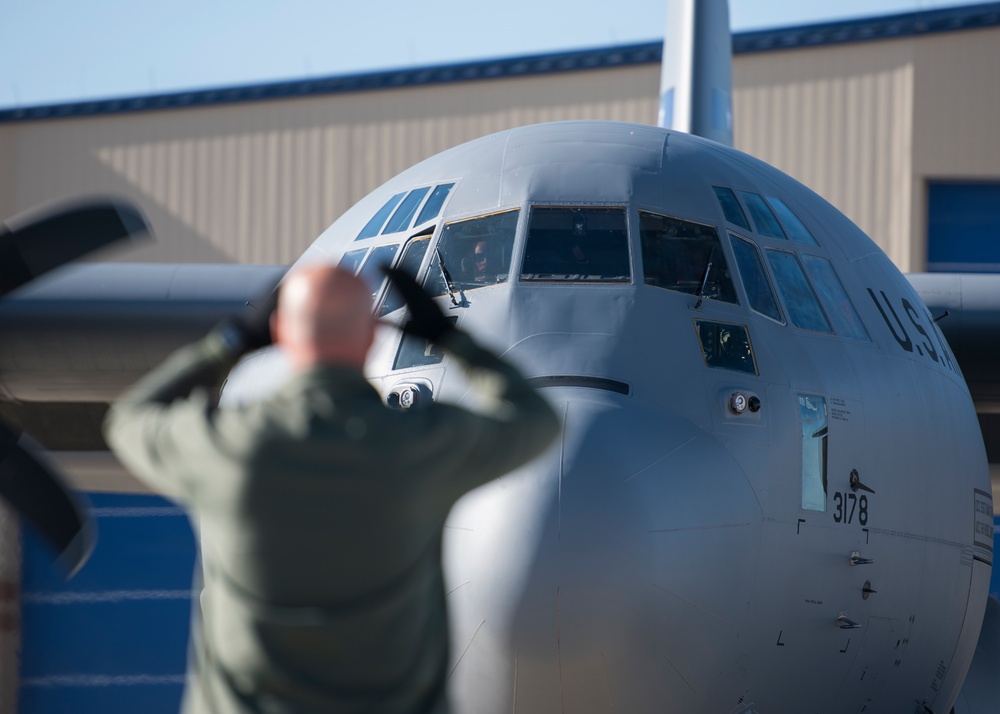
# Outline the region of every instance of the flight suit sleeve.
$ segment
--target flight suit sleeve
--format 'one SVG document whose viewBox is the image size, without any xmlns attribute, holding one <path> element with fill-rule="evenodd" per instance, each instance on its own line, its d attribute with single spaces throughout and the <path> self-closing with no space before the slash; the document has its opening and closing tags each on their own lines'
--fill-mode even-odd
<svg viewBox="0 0 1000 714">
<path fill-rule="evenodd" d="M 487 405 L 481 413 L 462 412 L 461 428 L 467 458 L 472 467 L 464 471 L 472 482 L 462 485 L 467 490 L 516 468 L 540 454 L 558 434 L 561 426 L 555 411 L 527 381 L 515 367 L 479 345 L 466 333 L 455 329 L 440 340 L 439 344 L 456 358 L 465 370 L 473 387 Z"/>
<path fill-rule="evenodd" d="M 194 434 L 195 429 L 204 432 L 214 405 L 215 393 L 238 358 L 228 347 L 223 335 L 215 331 L 201 340 L 178 350 L 159 366 L 141 379 L 110 408 L 103 425 L 105 438 L 110 448 L 130 473 L 165 495 L 183 499 L 186 489 L 180 465 L 186 446 L 199 439 Z"/>
</svg>

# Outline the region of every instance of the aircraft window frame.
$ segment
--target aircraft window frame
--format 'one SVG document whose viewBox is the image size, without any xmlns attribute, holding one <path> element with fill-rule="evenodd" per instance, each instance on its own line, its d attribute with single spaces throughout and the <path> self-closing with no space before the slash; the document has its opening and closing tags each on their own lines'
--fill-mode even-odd
<svg viewBox="0 0 1000 714">
<path fill-rule="evenodd" d="M 777 215 L 762 195 L 752 191 L 742 191 L 738 192 L 749 214 L 752 223 L 754 232 L 764 237 L 788 240 L 788 237 Z"/>
<path fill-rule="evenodd" d="M 751 240 L 730 231 L 729 234 L 736 270 L 739 275 L 749 307 L 756 313 L 783 325 L 786 324 L 784 317 L 773 281 L 766 268 L 758 246 Z M 775 314 L 770 314 L 759 307 L 755 296 L 762 294 L 769 297 Z M 751 294 L 747 268 L 753 269 L 756 273 L 753 277 L 759 287 Z M 745 245 L 747 251 L 746 255 L 751 259 L 752 264 L 745 266 L 741 259 L 739 251 Z"/>
<path fill-rule="evenodd" d="M 441 363 L 445 356 L 444 350 L 434 341 L 412 334 L 404 333 L 400 341 L 393 359 L 392 372 L 402 370 L 436 365 Z M 446 316 L 446 319 L 455 326 L 458 320 L 458 316 Z"/>
<path fill-rule="evenodd" d="M 350 272 L 356 276 L 361 266 L 364 262 L 370 249 L 366 247 L 348 251 L 343 254 L 338 264 L 338 266 Z M 355 255 L 357 258 L 355 261 Z"/>
<path fill-rule="evenodd" d="M 521 221 L 521 205 L 497 211 L 455 219 L 444 224 L 439 231 L 433 250 L 431 262 L 423 283 L 425 289 L 433 296 L 437 297 L 449 294 L 452 287 L 457 293 L 509 282 L 514 264 L 514 252 Z M 481 276 L 474 276 L 475 267 L 469 260 L 479 246 L 484 243 L 483 250 L 487 255 L 486 272 Z M 483 233 L 466 235 L 451 230 L 470 229 L 474 221 Z M 499 217 L 513 217 L 513 225 L 490 223 Z M 449 278 L 450 286 L 446 282 L 436 255 L 439 255 Z M 494 270 L 488 269 L 491 257 L 494 261 Z"/>
<path fill-rule="evenodd" d="M 358 234 L 354 240 L 357 241 L 363 240 L 377 236 L 398 204 L 408 192 L 404 191 L 395 194 L 387 200 L 369 220 Z"/>
<path fill-rule="evenodd" d="M 801 264 L 819 296 L 821 302 L 836 334 L 846 337 L 863 341 L 871 342 L 870 334 L 837 274 L 830 260 L 822 256 L 806 253 L 799 255 Z"/>
<path fill-rule="evenodd" d="M 412 221 L 418 210 L 431 190 L 430 185 L 413 189 L 407 193 L 406 197 L 401 200 L 381 230 L 380 235 L 387 235 L 405 231 L 410 228 Z"/>
<path fill-rule="evenodd" d="M 767 258 L 791 325 L 796 328 L 811 331 L 818 334 L 835 334 L 829 318 L 826 314 L 814 287 L 805 272 L 797 253 L 786 250 L 766 248 Z M 784 264 L 793 267 L 794 271 L 785 270 L 783 266 L 776 265 L 775 258 L 780 256 L 783 261 L 788 255 L 791 261 Z M 796 277 L 801 278 L 799 282 L 794 281 Z M 816 321 L 817 316 L 822 321 Z"/>
<path fill-rule="evenodd" d="M 745 210 L 741 204 L 735 192 L 732 188 L 719 186 L 713 186 L 716 197 L 722 209 L 726 221 L 749 231 L 753 230 L 751 226 Z"/>
<path fill-rule="evenodd" d="M 759 373 L 748 327 L 742 324 L 709 319 L 695 318 L 693 321 L 698 341 L 706 366 L 715 369 L 725 369 L 759 376 Z"/>
<path fill-rule="evenodd" d="M 381 271 L 381 267 L 392 265 L 401 246 L 400 242 L 378 245 L 373 247 L 359 269 L 357 276 L 363 279 L 372 290 L 372 296 L 373 304 L 380 292 L 386 279 Z M 379 262 L 378 258 L 388 252 L 388 260 Z"/>
<path fill-rule="evenodd" d="M 447 202 L 453 188 L 457 185 L 457 181 L 437 185 L 431 192 L 420 211 L 413 226 L 418 226 L 428 221 L 438 218 Z"/>
<path fill-rule="evenodd" d="M 523 284 L 584 284 L 633 285 L 633 264 L 630 224 L 630 210 L 628 204 L 567 204 L 544 203 L 530 205 L 526 221 L 518 281 Z M 558 227 L 536 228 L 538 232 L 533 242 L 532 227 L 536 217 L 559 212 L 581 212 L 582 223 L 578 224 L 575 216 L 572 231 L 562 230 Z M 619 233 L 620 245 L 607 248 L 601 237 L 589 235 L 594 221 L 600 221 L 599 212 L 606 214 L 621 214 L 622 227 L 593 229 L 594 233 Z M 553 234 L 561 233 L 569 235 L 540 237 L 543 230 Z M 609 255 L 616 261 L 625 260 L 624 267 L 606 259 Z M 529 269 L 543 267 L 561 269 L 548 271 Z M 583 233 L 577 233 L 576 225 L 581 225 Z M 624 273 L 613 268 L 625 267 Z M 592 263 L 588 256 L 595 256 Z M 571 241 L 574 246 L 566 248 Z M 572 239 L 563 243 L 564 238 Z M 582 272 L 589 269 L 595 272 Z"/>
<path fill-rule="evenodd" d="M 644 285 L 691 296 L 699 296 L 703 281 L 707 288 L 710 284 L 716 292 L 707 291 L 703 297 L 723 304 L 740 305 L 739 296 L 734 284 L 724 243 L 716 225 L 669 215 L 653 210 L 637 209 L 638 216 L 639 242 L 642 259 L 642 280 Z M 644 215 L 667 222 L 675 222 L 688 231 L 698 230 L 711 234 L 706 237 L 696 237 L 684 236 L 678 240 L 691 241 L 692 247 L 701 249 L 705 246 L 693 245 L 694 241 L 701 243 L 708 242 L 711 247 L 707 258 L 713 258 L 717 253 L 721 260 L 721 266 L 715 267 L 714 260 L 709 282 L 704 281 L 705 270 L 700 264 L 694 272 L 688 271 L 686 280 L 680 280 L 679 270 L 662 270 L 657 274 L 653 274 L 655 262 L 662 264 L 672 262 L 677 265 L 677 256 L 665 255 L 656 260 L 652 254 L 654 248 L 646 234 L 656 228 L 644 228 Z M 704 260 L 706 268 L 709 260 Z M 664 284 L 659 283 L 665 277 Z"/>
<path fill-rule="evenodd" d="M 802 431 L 802 485 L 801 506 L 802 510 L 826 512 L 828 495 L 829 413 L 825 396 L 799 393 L 797 397 Z"/>
<path fill-rule="evenodd" d="M 765 200 L 770 206 L 783 228 L 788 239 L 806 245 L 819 246 L 818 241 L 800 217 L 780 198 L 773 196 L 764 196 Z"/>
<path fill-rule="evenodd" d="M 424 233 L 412 237 L 407 240 L 399 253 L 400 256 L 396 262 L 396 268 L 405 272 L 415 279 L 419 273 L 433 238 L 432 233 Z M 376 316 L 380 318 L 405 306 L 405 301 L 396 289 L 394 285 L 390 284 L 376 312 Z M 415 252 L 415 247 L 419 252 Z"/>
</svg>

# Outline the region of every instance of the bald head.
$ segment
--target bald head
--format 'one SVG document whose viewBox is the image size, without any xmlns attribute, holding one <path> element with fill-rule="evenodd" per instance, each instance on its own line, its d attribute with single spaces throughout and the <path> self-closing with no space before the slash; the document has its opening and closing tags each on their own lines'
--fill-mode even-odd
<svg viewBox="0 0 1000 714">
<path fill-rule="evenodd" d="M 301 370 L 320 364 L 339 364 L 362 369 L 374 335 L 375 321 L 371 313 L 371 291 L 365 282 L 343 269 L 326 265 L 314 265 L 298 269 L 285 280 L 280 289 L 278 308 L 273 317 L 272 334 L 287 354 L 296 369 Z"/>
</svg>

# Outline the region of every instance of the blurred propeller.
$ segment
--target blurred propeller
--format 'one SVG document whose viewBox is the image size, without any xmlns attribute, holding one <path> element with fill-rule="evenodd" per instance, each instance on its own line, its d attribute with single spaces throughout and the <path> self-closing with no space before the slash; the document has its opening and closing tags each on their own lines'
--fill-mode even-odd
<svg viewBox="0 0 1000 714">
<path fill-rule="evenodd" d="M 75 494 L 65 486 L 56 471 L 34 454 L 29 452 L 24 438 L 0 422 L 0 493 L 22 518 L 32 525 L 57 552 L 56 561 L 68 578 L 73 576 L 86 561 L 94 546 L 94 529 L 85 509 Z"/>
<path fill-rule="evenodd" d="M 93 251 L 124 239 L 133 239 L 150 232 L 144 217 L 134 205 L 116 199 L 99 198 L 49 206 L 16 216 L 0 226 L 0 297 L 41 275 Z M 86 561 L 94 545 L 94 527 L 81 501 L 63 482 L 54 469 L 35 454 L 20 432 L 0 422 L 0 495 L 57 551 L 56 561 L 69 579 Z"/>
<path fill-rule="evenodd" d="M 93 251 L 123 239 L 150 233 L 145 219 L 136 207 L 123 201 L 102 198 L 55 205 L 15 216 L 0 226 L 0 296 L 7 293 L 43 274 Z"/>
</svg>

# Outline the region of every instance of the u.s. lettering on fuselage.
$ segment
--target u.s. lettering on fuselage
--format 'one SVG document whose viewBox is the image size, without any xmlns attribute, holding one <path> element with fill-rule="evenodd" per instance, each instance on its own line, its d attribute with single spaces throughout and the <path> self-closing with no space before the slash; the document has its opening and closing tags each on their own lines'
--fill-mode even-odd
<svg viewBox="0 0 1000 714">
<path fill-rule="evenodd" d="M 897 343 L 903 350 L 928 359 L 947 368 L 954 373 L 958 373 L 955 360 L 937 325 L 926 308 L 916 306 L 905 297 L 899 297 L 895 300 L 908 320 L 910 329 L 915 331 L 916 336 L 911 337 L 910 333 L 890 299 L 883 290 L 878 290 L 881 300 L 871 288 L 866 289 L 878 309 L 884 321 Z"/>
</svg>

